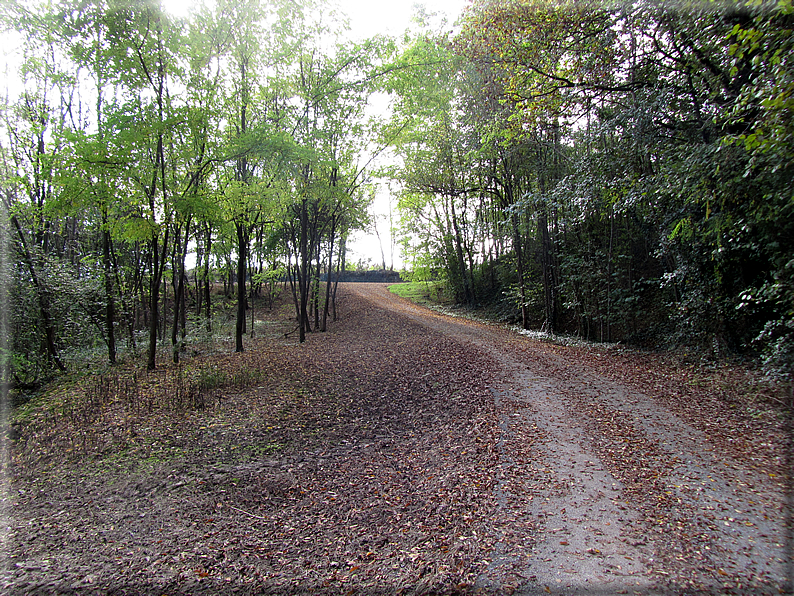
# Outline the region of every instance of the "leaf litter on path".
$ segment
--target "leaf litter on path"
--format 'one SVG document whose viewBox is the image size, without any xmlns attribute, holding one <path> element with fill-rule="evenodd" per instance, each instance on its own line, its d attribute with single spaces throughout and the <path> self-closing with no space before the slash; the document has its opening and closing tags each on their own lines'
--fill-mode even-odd
<svg viewBox="0 0 794 596">
<path fill-rule="evenodd" d="M 671 404 L 669 385 L 641 356 L 589 354 L 585 348 L 541 343 L 477 322 L 462 322 L 416 307 L 387 293 L 381 285 L 347 284 L 338 321 L 326 334 L 312 334 L 303 346 L 270 337 L 258 338 L 243 355 L 223 358 L 223 366 L 258 371 L 255 387 L 225 389 L 211 408 L 136 421 L 136 437 L 103 436 L 77 454 L 57 453 L 59 435 L 36 447 L 35 424 L 12 447 L 12 482 L 6 501 L 10 528 L 3 584 L 8 593 L 214 594 L 667 593 L 776 593 L 780 586 L 781 487 L 759 470 L 772 470 L 778 451 L 767 447 L 759 464 L 746 439 L 738 452 L 704 416 L 717 406 L 703 398 L 711 410 Z M 774 429 L 756 441 L 775 446 Z"/>
</svg>

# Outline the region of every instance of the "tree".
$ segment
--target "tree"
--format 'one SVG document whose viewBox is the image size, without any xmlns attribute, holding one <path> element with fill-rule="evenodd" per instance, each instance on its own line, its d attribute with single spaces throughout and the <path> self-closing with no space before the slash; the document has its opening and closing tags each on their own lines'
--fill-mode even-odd
<svg viewBox="0 0 794 596">
<path fill-rule="evenodd" d="M 432 223 L 437 233 L 434 244 L 444 261 L 457 297 L 466 304 L 475 304 L 475 298 L 471 249 L 473 222 L 470 218 L 468 198 L 478 182 L 470 177 L 469 145 L 464 135 L 459 133 L 462 127 L 456 103 L 456 87 L 460 81 L 459 66 L 444 37 L 432 37 L 428 35 L 406 40 L 407 44 L 392 75 L 389 89 L 396 94 L 395 120 L 385 134 L 397 131 L 395 142 L 405 164 L 402 174 L 404 178 L 403 218 L 420 217 Z"/>
<path fill-rule="evenodd" d="M 178 361 L 186 336 L 186 255 L 194 239 L 199 246 L 201 300 L 210 326 L 210 273 L 213 259 L 225 264 L 227 286 L 237 284 L 237 349 L 241 351 L 249 287 L 256 264 L 262 275 L 262 258 L 278 260 L 281 223 L 300 192 L 307 198 L 303 229 L 307 232 L 303 262 L 304 297 L 313 291 L 316 326 L 325 329 L 331 293 L 326 285 L 325 310 L 320 324 L 319 270 L 331 268 L 343 237 L 362 221 L 364 169 L 359 163 L 364 103 L 377 75 L 373 66 L 381 42 L 331 50 L 306 35 L 331 33 L 320 21 L 311 22 L 314 4 L 221 3 L 201 9 L 185 22 L 171 19 L 159 3 L 146 0 L 89 2 L 66 0 L 33 8 L 19 2 L 4 13 L 4 25 L 27 33 L 24 94 L 3 109 L 4 200 L 15 226 L 18 262 L 28 273 L 16 278 L 14 297 L 36 320 L 20 338 L 16 349 L 41 339 L 32 352 L 65 369 L 59 346 L 67 341 L 75 348 L 93 345 L 88 327 L 106 342 L 108 361 L 115 362 L 119 348 L 118 324 L 123 320 L 129 333 L 129 346 L 135 350 L 137 328 L 148 328 L 147 368 L 155 368 L 157 345 L 170 325 L 173 358 Z M 62 314 L 55 290 L 74 298 L 90 326 Z M 162 281 L 171 279 L 173 292 Z"/>
<path fill-rule="evenodd" d="M 339 44 L 333 53 L 324 54 L 309 40 L 335 36 L 335 32 L 323 29 L 322 24 L 306 20 L 300 24 L 305 28 L 298 54 L 294 83 L 301 111 L 297 114 L 293 134 L 297 148 L 292 157 L 294 200 L 287 206 L 286 237 L 290 240 L 296 259 L 294 274 L 298 286 L 295 294 L 299 331 L 299 341 L 303 342 L 311 326 L 309 319 L 310 298 L 314 287 L 316 328 L 325 329 L 330 291 L 331 265 L 340 234 L 345 237 L 351 226 L 362 220 L 360 213 L 365 207 L 359 190 L 365 182 L 365 167 L 359 164 L 364 148 L 356 139 L 363 133 L 362 123 L 367 97 L 378 74 L 379 45 L 377 41 L 369 41 L 346 48 Z M 327 272 L 326 301 L 322 324 L 319 315 L 319 285 L 322 263 L 322 246 L 325 239 L 327 248 Z M 318 267 L 312 273 L 312 264 L 315 260 Z"/>
<path fill-rule="evenodd" d="M 13 228 L 15 248 L 28 273 L 36 295 L 42 337 L 48 359 L 60 370 L 66 370 L 59 353 L 56 324 L 52 316 L 52 292 L 42 275 L 45 263 L 58 245 L 53 245 L 53 230 L 48 211 L 56 196 L 55 177 L 55 157 L 63 143 L 62 131 L 66 121 L 73 88 L 71 79 L 61 71 L 56 41 L 50 33 L 49 15 L 45 12 L 30 10 L 18 5 L 11 15 L 17 27 L 26 34 L 22 70 L 24 90 L 17 104 L 6 107 L 4 125 L 9 138 L 8 152 L 3 151 L 3 156 L 14 163 L 4 163 L 5 174 L 3 200 Z"/>
<path fill-rule="evenodd" d="M 751 245 L 772 264 L 770 271 L 742 292 L 740 308 L 755 314 L 766 313 L 767 320 L 755 341 L 764 351 L 764 366 L 770 375 L 794 383 L 794 269 L 791 258 L 794 253 L 794 240 L 787 231 L 794 225 L 790 181 L 794 172 L 794 131 L 792 115 L 794 108 L 794 66 L 792 62 L 794 15 L 790 2 L 781 1 L 772 7 L 753 3 L 748 5 L 746 18 L 734 24 L 729 36 L 730 45 L 728 51 L 733 60 L 730 72 L 734 85 L 740 85 L 740 93 L 728 117 L 733 134 L 726 140 L 744 148 L 750 154 L 750 161 L 742 177 L 762 181 L 762 197 L 742 206 L 741 222 L 751 222 L 755 234 L 743 234 L 737 238 L 746 246 Z"/>
<path fill-rule="evenodd" d="M 172 140 L 174 131 L 181 119 L 169 91 L 169 79 L 176 71 L 177 56 L 173 48 L 179 44 L 179 30 L 159 5 L 142 1 L 111 7 L 116 16 L 108 33 L 115 70 L 125 73 L 124 81 L 131 93 L 124 105 L 124 110 L 128 116 L 126 124 L 135 128 L 118 132 L 116 142 L 123 145 L 123 150 L 135 158 L 127 161 L 125 175 L 138 200 L 136 207 L 136 225 L 146 238 L 149 255 L 149 344 L 147 354 L 147 369 L 155 369 L 160 311 L 160 291 L 167 257 L 174 212 L 173 201 L 179 190 Z"/>
<path fill-rule="evenodd" d="M 455 208 L 470 200 L 477 205 L 471 222 L 481 226 L 472 234 L 482 246 L 480 259 L 469 249 L 472 285 L 490 269 L 491 291 L 514 296 L 524 326 L 533 321 L 551 331 L 571 329 L 599 339 L 669 338 L 718 355 L 728 349 L 744 349 L 772 316 L 782 338 L 788 309 L 787 276 L 776 264 L 790 261 L 785 231 L 789 224 L 786 158 L 788 61 L 790 11 L 784 2 L 774 11 L 751 4 L 683 7 L 645 3 L 623 6 L 598 3 L 485 2 L 472 5 L 452 46 L 457 64 L 447 96 L 430 94 L 434 73 L 424 72 L 437 58 L 422 41 L 408 43 L 402 57 L 406 68 L 395 75 L 395 87 L 422 89 L 422 93 L 401 93 L 398 108 L 405 123 L 411 115 L 429 129 L 404 135 L 405 168 L 400 173 L 415 185 L 402 202 L 403 216 L 422 227 L 423 246 L 450 255 L 444 266 L 451 280 L 461 268 L 451 204 L 444 209 L 439 179 L 468 180 Z M 436 96 L 452 107 L 434 112 L 450 114 L 456 140 L 444 143 L 444 130 L 430 125 Z M 446 146 L 460 152 L 462 159 L 442 161 Z M 419 180 L 437 182 L 424 198 Z M 461 236 L 464 256 L 471 243 Z M 439 216 L 429 216 L 435 204 Z"/>
</svg>

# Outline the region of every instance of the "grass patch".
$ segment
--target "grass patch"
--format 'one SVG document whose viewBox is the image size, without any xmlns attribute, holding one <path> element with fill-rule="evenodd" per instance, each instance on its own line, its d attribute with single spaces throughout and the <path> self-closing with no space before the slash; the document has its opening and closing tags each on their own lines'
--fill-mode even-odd
<svg viewBox="0 0 794 596">
<path fill-rule="evenodd" d="M 449 300 L 446 294 L 443 282 L 436 281 L 426 282 L 418 282 L 408 282 L 390 285 L 388 289 L 393 293 L 399 296 L 421 305 L 433 305 L 448 304 Z"/>
<path fill-rule="evenodd" d="M 287 444 L 276 442 L 264 443 L 244 445 L 242 447 L 242 451 L 246 454 L 256 459 L 259 459 L 263 457 L 271 456 L 283 450 Z"/>
</svg>

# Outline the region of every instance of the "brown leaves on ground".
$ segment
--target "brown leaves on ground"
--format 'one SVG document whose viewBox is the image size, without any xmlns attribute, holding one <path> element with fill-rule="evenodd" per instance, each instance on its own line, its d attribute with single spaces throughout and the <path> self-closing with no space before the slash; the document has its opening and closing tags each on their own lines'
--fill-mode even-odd
<svg viewBox="0 0 794 596">
<path fill-rule="evenodd" d="M 7 499 L 9 556 L 2 583 L 5 592 L 32 594 L 330 594 L 463 593 L 475 591 L 475 581 L 493 560 L 531 548 L 535 526 L 522 509 L 553 475 L 530 474 L 540 430 L 533 424 L 503 430 L 491 390 L 496 364 L 471 344 L 456 340 L 350 293 L 341 303 L 341 319 L 325 334 L 312 334 L 303 346 L 283 335 L 292 328 L 289 305 L 263 326 L 269 332 L 246 344 L 246 353 L 195 357 L 180 367 L 168 366 L 151 374 L 122 369 L 51 396 L 15 425 L 11 453 L 11 480 Z M 601 400 L 599 385 L 605 378 L 655 399 L 706 434 L 721 454 L 777 475 L 782 441 L 775 410 L 760 396 L 751 403 L 746 398 L 747 376 L 741 369 L 700 369 L 666 364 L 651 356 L 594 348 L 531 343 L 508 332 L 498 332 L 500 349 L 513 350 L 521 361 L 556 378 L 571 408 L 581 413 L 596 450 L 647 515 L 641 526 L 662 528 L 688 550 L 675 555 L 695 562 L 700 534 L 684 520 L 688 510 L 662 500 L 667 492 L 659 480 L 671 464 L 622 407 L 620 395 Z"/>
<path fill-rule="evenodd" d="M 257 371 L 255 385 L 245 390 L 228 383 L 210 392 L 202 409 L 182 407 L 157 387 L 175 388 L 186 373 L 172 368 L 140 379 L 139 402 L 156 392 L 154 402 L 132 403 L 128 390 L 110 390 L 83 424 L 64 407 L 65 396 L 29 416 L 14 445 L 10 514 L 14 517 L 6 589 L 28 593 L 297 593 L 459 592 L 474 583 L 493 541 L 487 530 L 494 508 L 489 471 L 495 461 L 493 404 L 483 379 L 488 367 L 453 341 L 352 298 L 343 302 L 344 319 L 326 334 L 311 335 L 302 347 L 275 333 L 248 346 L 245 354 L 214 358 L 203 367 Z"/>
</svg>

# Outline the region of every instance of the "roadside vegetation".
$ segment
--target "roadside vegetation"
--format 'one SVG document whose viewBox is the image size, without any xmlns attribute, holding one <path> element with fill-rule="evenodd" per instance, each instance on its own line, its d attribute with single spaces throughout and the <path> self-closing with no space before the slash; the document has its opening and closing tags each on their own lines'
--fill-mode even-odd
<svg viewBox="0 0 794 596">
<path fill-rule="evenodd" d="M 266 361 L 282 344 L 294 342 L 297 326 L 289 292 L 282 290 L 269 297 L 252 300 L 252 305 L 257 313 L 253 321 L 249 321 L 249 340 L 257 349 L 257 354 L 235 354 L 233 350 L 235 305 L 223 295 L 214 295 L 215 304 L 214 331 L 207 334 L 203 319 L 188 324 L 189 334 L 196 333 L 190 342 L 190 358 L 177 363 L 168 361 L 168 346 L 162 349 L 163 364 L 154 371 L 146 370 L 146 351 L 124 352 L 114 366 L 109 366 L 101 355 L 83 354 L 83 361 L 71 367 L 69 373 L 53 378 L 49 383 L 24 389 L 18 387 L 11 390 L 10 436 L 14 441 L 14 465 L 34 468 L 42 461 L 57 465 L 65 459 L 77 462 L 122 453 L 138 459 L 145 459 L 152 442 L 166 441 L 174 426 L 189 422 L 194 416 L 210 416 L 221 408 L 223 400 L 231 394 L 247 391 L 274 376 L 275 361 Z"/>
<path fill-rule="evenodd" d="M 327 328 L 335 309 L 335 279 L 346 270 L 347 241 L 356 230 L 378 228 L 369 209 L 380 179 L 387 180 L 397 209 L 391 216 L 411 276 L 432 299 L 484 309 L 527 330 L 689 354 L 710 362 L 739 356 L 754 361 L 782 385 L 790 383 L 794 354 L 791 111 L 792 10 L 789 1 L 677 4 L 477 0 L 460 15 L 457 28 L 421 8 L 404 36 L 349 40 L 343 19 L 322 2 L 215 2 L 177 20 L 157 1 L 80 3 L 25 0 L 9 4 L 0 24 L 16 41 L 17 76 L 0 105 L 0 176 L 9 258 L 4 274 L 2 303 L 10 305 L 1 352 L 5 383 L 26 392 L 103 355 L 109 365 L 145 350 L 147 370 L 190 358 L 191 346 L 215 325 L 213 284 L 222 285 L 234 312 L 233 351 L 245 351 L 252 297 L 265 297 L 285 278 L 295 307 L 297 341 Z M 373 118 L 367 107 L 378 92 L 389 97 L 391 109 Z M 374 170 L 372 158 L 389 150 L 400 159 Z"/>
<path fill-rule="evenodd" d="M 452 302 L 452 298 L 447 295 L 447 286 L 441 282 L 437 281 L 414 281 L 391 285 L 390 284 L 389 289 L 392 293 L 422 305 L 433 305 L 448 304 Z"/>
<path fill-rule="evenodd" d="M 477 2 L 466 11 L 456 32 L 426 22 L 425 34 L 404 46 L 401 63 L 418 66 L 399 80 L 391 129 L 402 131 L 395 145 L 404 162 L 397 170 L 403 182 L 399 203 L 405 257 L 419 278 L 440 280 L 457 303 L 493 308 L 524 329 L 690 354 L 708 361 L 739 356 L 757 361 L 771 378 L 788 384 L 794 360 L 794 284 L 792 280 L 794 212 L 790 182 L 794 165 L 791 148 L 792 11 L 790 2 L 664 3 L 542 2 Z"/>
</svg>

